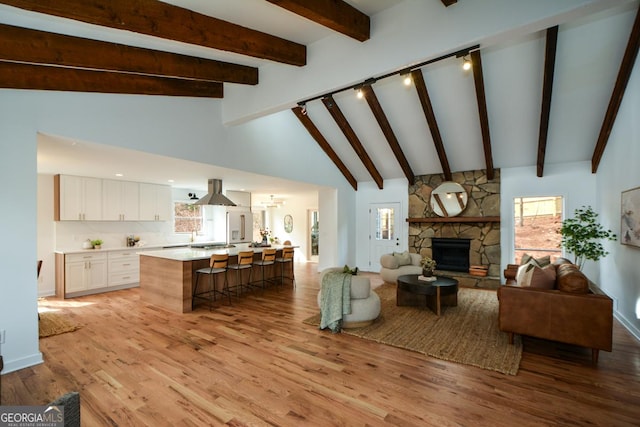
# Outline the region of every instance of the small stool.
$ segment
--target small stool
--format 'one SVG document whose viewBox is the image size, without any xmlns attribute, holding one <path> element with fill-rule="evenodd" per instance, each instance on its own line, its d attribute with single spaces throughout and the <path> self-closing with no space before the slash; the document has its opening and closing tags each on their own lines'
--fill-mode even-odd
<svg viewBox="0 0 640 427">
<path fill-rule="evenodd" d="M 275 265 L 276 249 L 264 249 L 262 252 L 262 257 L 260 260 L 253 262 L 253 266 L 260 268 L 261 274 L 261 278 L 260 282 L 262 290 L 264 290 L 266 286 L 266 282 L 273 282 L 274 278 L 273 277 L 265 279 L 265 269 L 266 267 Z M 259 281 L 254 281 L 252 283 L 256 283 Z"/>
<path fill-rule="evenodd" d="M 236 285 L 235 283 L 236 294 L 239 295 L 242 291 L 242 287 L 249 288 L 250 284 L 252 265 L 253 261 L 254 253 L 253 251 L 240 251 L 237 256 L 237 263 L 235 264 L 228 265 L 228 270 L 236 270 Z M 243 283 L 242 278 L 242 270 L 249 270 L 249 281 L 245 284 Z"/>
<path fill-rule="evenodd" d="M 227 272 L 228 258 L 228 254 L 213 254 L 210 258 L 209 267 L 196 270 L 196 281 L 193 292 L 192 307 L 196 299 L 208 299 L 210 311 L 212 307 L 212 303 L 215 299 L 216 293 L 223 295 L 227 295 L 229 299 L 229 304 L 231 304 L 231 296 L 228 284 Z M 198 286 L 201 275 L 209 275 L 209 289 L 204 291 L 198 292 Z M 218 290 L 216 276 L 221 273 L 224 273 L 224 281 L 222 290 Z"/>
<path fill-rule="evenodd" d="M 280 264 L 280 285 L 283 285 L 285 278 L 291 280 L 293 287 L 295 287 L 294 262 L 293 264 L 294 254 L 294 248 L 286 248 L 286 247 L 282 249 L 282 253 L 281 257 L 276 258 L 275 261 L 276 263 Z M 291 276 L 284 275 L 285 267 L 290 264 L 291 266 Z"/>
</svg>

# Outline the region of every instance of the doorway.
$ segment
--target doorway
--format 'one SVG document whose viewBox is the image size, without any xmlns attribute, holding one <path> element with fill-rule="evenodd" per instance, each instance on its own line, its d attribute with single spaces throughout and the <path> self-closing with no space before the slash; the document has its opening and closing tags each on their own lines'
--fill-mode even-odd
<svg viewBox="0 0 640 427">
<path fill-rule="evenodd" d="M 369 241 L 369 261 L 370 271 L 380 271 L 380 257 L 384 254 L 399 251 L 401 247 L 404 247 L 401 234 L 400 213 L 400 202 L 394 203 L 376 203 L 370 204 L 369 213 L 369 222 L 370 226 Z"/>
<path fill-rule="evenodd" d="M 307 259 L 312 262 L 318 262 L 319 252 L 319 219 L 318 210 L 308 210 L 308 224 L 307 228 L 308 232 L 308 254 Z"/>
</svg>

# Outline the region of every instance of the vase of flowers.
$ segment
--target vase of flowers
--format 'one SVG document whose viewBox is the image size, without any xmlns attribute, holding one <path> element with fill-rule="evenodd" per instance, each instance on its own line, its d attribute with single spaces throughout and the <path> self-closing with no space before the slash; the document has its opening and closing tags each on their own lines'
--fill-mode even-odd
<svg viewBox="0 0 640 427">
<path fill-rule="evenodd" d="M 422 271 L 422 275 L 426 277 L 430 277 L 433 276 L 433 270 L 434 270 L 436 266 L 436 261 L 429 257 L 423 257 L 420 262 L 421 265 L 423 270 Z"/>
<path fill-rule="evenodd" d="M 262 245 L 267 246 L 268 244 L 268 239 L 270 235 L 270 233 L 269 229 L 265 228 L 260 230 L 260 234 L 262 238 Z"/>
</svg>

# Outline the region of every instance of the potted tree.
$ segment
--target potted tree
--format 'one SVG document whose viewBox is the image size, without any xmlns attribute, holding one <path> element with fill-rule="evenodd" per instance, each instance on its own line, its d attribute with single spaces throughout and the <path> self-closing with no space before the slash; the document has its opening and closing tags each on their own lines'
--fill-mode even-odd
<svg viewBox="0 0 640 427">
<path fill-rule="evenodd" d="M 561 234 L 561 247 L 574 254 L 574 262 L 581 270 L 586 259 L 596 261 L 605 257 L 608 253 L 604 248 L 600 240 L 605 239 L 612 240 L 616 240 L 616 235 L 610 230 L 606 230 L 602 225 L 597 222 L 598 214 L 591 209 L 593 208 L 584 206 L 575 210 L 573 218 L 565 219 L 562 223 L 562 225 L 558 232 Z"/>
</svg>

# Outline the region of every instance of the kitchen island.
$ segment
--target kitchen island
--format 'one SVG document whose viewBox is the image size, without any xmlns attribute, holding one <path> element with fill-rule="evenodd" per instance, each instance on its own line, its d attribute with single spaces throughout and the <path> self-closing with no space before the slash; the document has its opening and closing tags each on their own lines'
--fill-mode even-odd
<svg viewBox="0 0 640 427">
<path fill-rule="evenodd" d="M 184 313 L 192 311 L 192 292 L 196 277 L 195 271 L 209 266 L 209 260 L 212 254 L 229 254 L 229 265 L 237 262 L 238 252 L 250 250 L 254 251 L 254 259 L 260 259 L 262 252 L 267 247 L 251 247 L 247 244 L 239 244 L 231 248 L 202 249 L 190 248 L 166 249 L 154 251 L 140 252 L 140 280 L 141 298 L 143 302 L 153 304 L 174 312 Z M 229 286 L 233 287 L 236 283 L 236 278 L 234 274 L 228 274 Z M 282 245 L 271 245 L 278 251 L 277 256 L 281 255 L 282 248 L 287 247 Z"/>
</svg>

